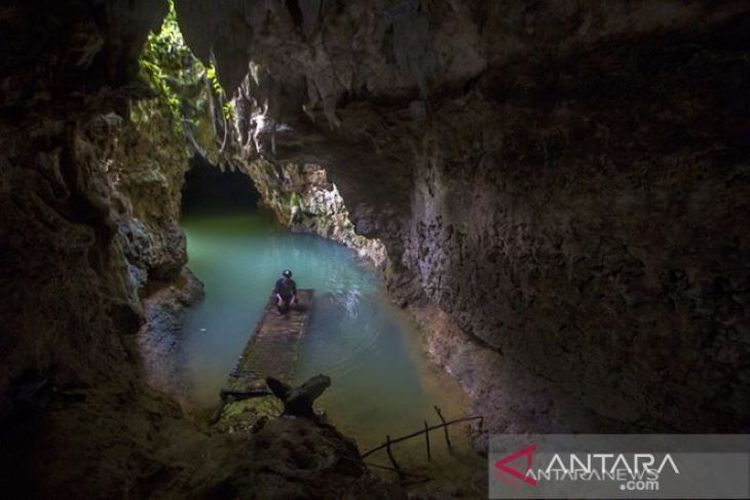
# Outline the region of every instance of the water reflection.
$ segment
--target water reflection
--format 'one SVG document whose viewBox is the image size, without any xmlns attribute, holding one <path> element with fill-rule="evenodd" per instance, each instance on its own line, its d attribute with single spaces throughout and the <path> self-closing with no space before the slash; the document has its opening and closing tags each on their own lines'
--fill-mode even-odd
<svg viewBox="0 0 750 500">
<path fill-rule="evenodd" d="M 313 236 L 289 234 L 276 228 L 266 215 L 223 216 L 192 217 L 182 222 L 188 237 L 189 266 L 206 285 L 206 300 L 187 314 L 185 331 L 185 352 L 194 399 L 208 406 L 216 403 L 219 388 L 224 384 L 257 321 L 281 269 L 292 268 L 298 287 L 316 289 L 307 336 L 304 340 L 302 362 L 298 370 L 298 380 L 319 373 L 330 375 L 334 383 L 319 401 L 332 421 L 343 431 L 358 440 L 362 447 L 378 444 L 386 434 L 397 435 L 421 428 L 425 419 L 434 415 L 432 404 L 440 405 L 448 416 L 459 416 L 467 402 L 455 382 L 425 361 L 418 344 L 418 335 L 409 320 L 385 299 L 375 274 L 358 265 L 352 252 L 339 245 Z"/>
</svg>

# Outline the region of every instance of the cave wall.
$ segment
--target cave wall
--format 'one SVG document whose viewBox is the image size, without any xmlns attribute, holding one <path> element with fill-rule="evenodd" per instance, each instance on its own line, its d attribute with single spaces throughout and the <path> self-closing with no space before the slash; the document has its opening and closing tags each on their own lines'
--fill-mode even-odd
<svg viewBox="0 0 750 500">
<path fill-rule="evenodd" d="M 144 319 L 141 298 L 148 294 L 146 287 L 176 280 L 187 259 L 184 234 L 178 226 L 180 191 L 188 161 L 186 142 L 175 128 L 166 104 L 156 99 L 145 84 L 136 79 L 136 61 L 148 31 L 159 27 L 166 8 L 161 2 L 125 6 L 115 1 L 95 8 L 82 1 L 64 8 L 47 5 L 10 7 L 5 22 L 9 58 L 5 58 L 3 119 L 2 232 L 6 295 L 3 314 L 10 326 L 3 353 L 7 358 L 0 381 L 0 393 L 6 395 L 13 379 L 47 380 L 46 384 L 89 384 L 107 371 L 111 362 L 129 357 L 119 335 L 135 332 Z M 64 12 L 74 20 L 70 33 L 58 29 L 57 20 Z M 46 25 L 49 34 L 41 37 L 37 30 Z M 45 76 L 40 73 L 39 61 L 46 61 Z M 28 26 L 29 19 L 39 17 L 38 26 Z"/>
<path fill-rule="evenodd" d="M 381 270 L 386 265 L 387 257 L 384 245 L 377 238 L 367 238 L 357 233 L 348 210 L 336 186 L 329 180 L 326 170 L 319 165 L 290 162 L 279 164 L 261 158 L 241 163 L 243 171 L 249 176 L 260 193 L 262 204 L 273 211 L 278 221 L 293 231 L 314 234 L 340 243 L 354 250 L 361 260 Z"/>
<path fill-rule="evenodd" d="M 389 255 L 385 273 L 392 294 L 402 302 L 436 308 L 436 315 L 456 324 L 477 350 L 462 361 L 464 371 L 480 359 L 518 364 L 508 383 L 517 383 L 524 370 L 548 384 L 544 397 L 559 400 L 563 391 L 587 411 L 615 420 L 623 429 L 744 430 L 748 419 L 748 252 L 746 212 L 748 196 L 748 7 L 745 2 L 514 2 L 474 1 L 260 2 L 176 0 L 188 41 L 204 60 L 214 55 L 225 88 L 236 88 L 239 141 L 253 160 L 324 167 L 346 203 L 358 234 L 383 241 Z M 164 444 L 196 440 L 196 431 L 177 425 L 181 411 L 145 387 L 140 358 L 131 335 L 141 323 L 143 283 L 174 277 L 184 258 L 180 235 L 172 230 L 176 204 L 143 205 L 134 200 L 179 195 L 171 186 L 181 173 L 152 171 L 181 153 L 151 154 L 136 129 L 117 123 L 147 92 L 134 79 L 137 57 L 149 29 L 156 29 L 167 9 L 166 2 L 144 0 L 12 3 L 0 8 L 0 214 L 0 316 L 4 327 L 0 342 L 0 484 L 5 492 L 23 491 L 26 496 L 143 496 L 167 483 L 212 494 L 247 483 L 244 470 L 227 483 L 225 471 L 247 454 L 245 440 L 195 441 L 189 460 Z M 557 421 L 557 430 L 580 430 L 567 413 L 553 411 L 538 418 Z M 541 421 L 529 424 L 508 399 L 513 430 L 533 430 Z M 208 445 L 219 460 L 215 471 L 198 459 Z M 328 477 L 334 489 L 340 470 Z M 165 137 L 151 130 L 156 145 Z"/>
<path fill-rule="evenodd" d="M 607 47 L 560 63 L 560 74 L 552 76 L 554 86 L 513 91 L 519 83 L 506 76 L 507 86 L 488 112 L 487 93 L 472 95 L 439 111 L 447 119 L 433 126 L 417 159 L 412 217 L 403 258 L 432 302 L 439 304 L 458 324 L 507 357 L 523 361 L 532 371 L 567 389 L 600 414 L 636 426 L 648 422 L 657 428 L 684 430 L 742 429 L 747 409 L 747 343 L 748 224 L 743 215 L 748 210 L 748 149 L 741 136 L 748 129 L 744 117 L 749 73 L 735 34 L 693 42 L 703 50 L 681 49 L 668 38 L 640 41 L 622 48 Z M 632 61 L 619 56 L 616 80 L 596 74 L 620 51 L 630 53 Z M 659 61 L 645 76 L 639 65 Z M 543 108 L 532 103 L 555 97 Z"/>
<path fill-rule="evenodd" d="M 743 217 L 750 191 L 747 173 L 749 8 L 741 2 L 534 2 L 455 1 L 351 2 L 210 2 L 175 1 L 186 41 L 201 58 L 214 57 L 224 87 L 235 88 L 235 106 L 243 123 L 237 138 L 249 155 L 276 163 L 313 163 L 325 167 L 350 210 L 358 234 L 383 240 L 389 257 L 386 276 L 392 295 L 403 304 L 438 306 L 472 340 L 497 357 L 520 364 L 528 374 L 568 393 L 575 401 L 623 429 L 722 431 L 742 429 L 747 420 L 748 352 L 748 226 Z M 548 415 L 558 430 L 584 430 L 563 414 Z M 526 430 L 550 427 L 533 421 Z"/>
<path fill-rule="evenodd" d="M 2 333 L 0 343 L 0 488 L 7 497 L 53 497 L 70 492 L 91 498 L 142 496 L 141 484 L 163 466 L 155 459 L 157 430 L 180 415 L 177 407 L 145 388 L 133 336 L 143 319 L 138 278 L 163 266 L 133 259 L 124 232 L 141 213 L 132 181 L 119 177 L 130 186 L 119 193 L 114 177 L 124 168 L 131 168 L 147 154 L 135 128 L 128 121 L 130 103 L 149 94 L 135 79 L 137 58 L 149 30 L 158 28 L 168 5 L 159 1 L 72 2 L 13 2 L 3 6 L 0 27 L 3 49 L 0 78 L 0 272 Z"/>
<path fill-rule="evenodd" d="M 334 497 L 406 498 L 402 491 L 370 474 L 357 453 L 355 444 L 330 426 L 318 426 L 308 419 L 281 419 L 270 422 L 254 436 L 247 432 L 211 434 L 187 418 L 175 401 L 150 387 L 146 380 L 171 384 L 172 371 L 150 374 L 152 364 L 168 365 L 175 359 L 167 356 L 158 337 L 179 334 L 179 312 L 200 293 L 200 284 L 185 271 L 185 240 L 176 222 L 180 204 L 180 189 L 187 164 L 185 138 L 174 125 L 167 103 L 159 100 L 137 76 L 137 59 L 149 30 L 159 29 L 168 2 L 142 0 L 80 1 L 62 2 L 10 2 L 0 7 L 0 39 L 4 52 L 0 64 L 0 282 L 0 491 L 3 498 L 208 498 L 225 497 L 270 498 L 307 497 L 318 494 Z"/>
<path fill-rule="evenodd" d="M 102 162 L 107 165 L 107 177 L 118 196 L 113 206 L 122 212 L 118 233 L 128 262 L 130 279 L 135 283 L 142 297 L 147 294 L 146 286 L 150 284 L 152 288 L 160 283 L 169 283 L 178 277 L 187 260 L 186 242 L 184 233 L 178 224 L 181 208 L 182 190 L 186 172 L 190 167 L 188 146 L 184 136 L 174 127 L 174 120 L 167 106 L 157 98 L 135 100 L 130 103 L 131 108 L 138 108 L 137 112 L 132 112 L 118 120 L 118 125 L 107 130 L 111 146 Z"/>
<path fill-rule="evenodd" d="M 5 53 L 2 70 L 2 174 L 1 178 L 3 290 L 2 313 L 8 333 L 3 335 L 3 359 L 0 389 L 2 410 L 9 410 L 8 390 L 14 380 L 29 376 L 33 381 L 48 378 L 61 385 L 87 383 L 107 369 L 112 360 L 126 357 L 119 334 L 136 331 L 141 313 L 136 289 L 129 282 L 124 249 L 117 233 L 125 213 L 118 212 L 117 195 L 107 175 L 108 160 L 114 148 L 109 129 L 127 114 L 128 101 L 139 89 L 129 88 L 137 66 L 135 60 L 149 29 L 157 28 L 166 8 L 161 2 L 113 2 L 94 6 L 86 2 L 72 2 L 64 6 L 49 2 L 8 5 L 2 18 Z M 59 19 L 69 19 L 71 30 L 59 29 Z"/>
</svg>

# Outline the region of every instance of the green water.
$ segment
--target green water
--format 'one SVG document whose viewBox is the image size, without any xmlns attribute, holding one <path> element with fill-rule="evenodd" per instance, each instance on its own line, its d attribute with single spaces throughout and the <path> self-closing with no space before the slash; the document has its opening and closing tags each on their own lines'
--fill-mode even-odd
<svg viewBox="0 0 750 500">
<path fill-rule="evenodd" d="M 332 385 L 317 404 L 341 431 L 356 439 L 361 450 L 380 444 L 388 433 L 394 437 L 423 428 L 424 421 L 438 422 L 432 405 L 439 405 L 448 419 L 463 416 L 468 402 L 456 382 L 426 360 L 420 348 L 418 332 L 405 314 L 386 300 L 376 274 L 358 263 L 351 251 L 340 245 L 311 235 L 289 234 L 274 224 L 268 214 L 261 212 L 248 215 L 189 217 L 182 222 L 188 238 L 189 267 L 205 284 L 206 296 L 203 302 L 188 312 L 185 330 L 185 349 L 193 400 L 206 406 L 216 404 L 219 388 L 224 385 L 268 299 L 275 281 L 283 269 L 292 268 L 298 288 L 315 288 L 315 296 L 297 381 L 320 372 L 332 377 Z M 399 456 L 424 455 L 424 441 L 399 447 Z M 433 445 L 439 455 L 441 443 L 438 434 Z M 454 440 L 461 440 L 461 430 L 456 427 Z"/>
</svg>

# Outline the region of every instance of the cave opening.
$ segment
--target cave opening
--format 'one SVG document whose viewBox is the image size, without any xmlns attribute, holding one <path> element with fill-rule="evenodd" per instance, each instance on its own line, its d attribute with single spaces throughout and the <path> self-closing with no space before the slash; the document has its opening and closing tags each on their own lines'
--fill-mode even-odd
<svg viewBox="0 0 750 500">
<path fill-rule="evenodd" d="M 212 164 L 205 158 L 198 154 L 194 154 L 190 160 L 190 166 L 186 173 L 182 190 L 181 208 L 180 213 L 181 217 L 212 213 L 249 213 L 255 211 L 260 201 L 260 195 L 249 177 L 245 174 L 230 167 L 223 168 Z"/>
</svg>

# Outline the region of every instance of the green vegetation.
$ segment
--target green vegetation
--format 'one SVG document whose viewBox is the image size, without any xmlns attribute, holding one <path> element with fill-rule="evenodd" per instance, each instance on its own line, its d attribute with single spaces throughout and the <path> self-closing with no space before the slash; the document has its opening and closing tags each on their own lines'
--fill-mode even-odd
<svg viewBox="0 0 750 500">
<path fill-rule="evenodd" d="M 225 120 L 229 121 L 233 115 L 232 100 L 227 101 L 225 92 L 218 79 L 215 67 L 213 65 L 209 65 L 206 69 L 206 76 L 210 83 L 212 89 L 215 94 L 220 97 L 223 103 L 222 110 Z"/>
<path fill-rule="evenodd" d="M 232 104 L 226 101 L 226 95 L 217 78 L 214 66 L 207 67 L 195 57 L 186 44 L 179 28 L 173 1 L 169 0 L 169 10 L 159 33 L 150 33 L 139 61 L 141 77 L 147 82 L 156 95 L 159 101 L 168 107 L 176 134 L 188 132 L 194 136 L 198 129 L 204 130 L 211 121 L 211 101 L 221 103 L 221 110 L 225 120 L 231 119 L 233 111 Z M 146 107 L 138 106 L 134 109 L 136 121 L 148 120 L 148 112 Z M 206 137 L 204 132 L 199 136 Z"/>
</svg>

